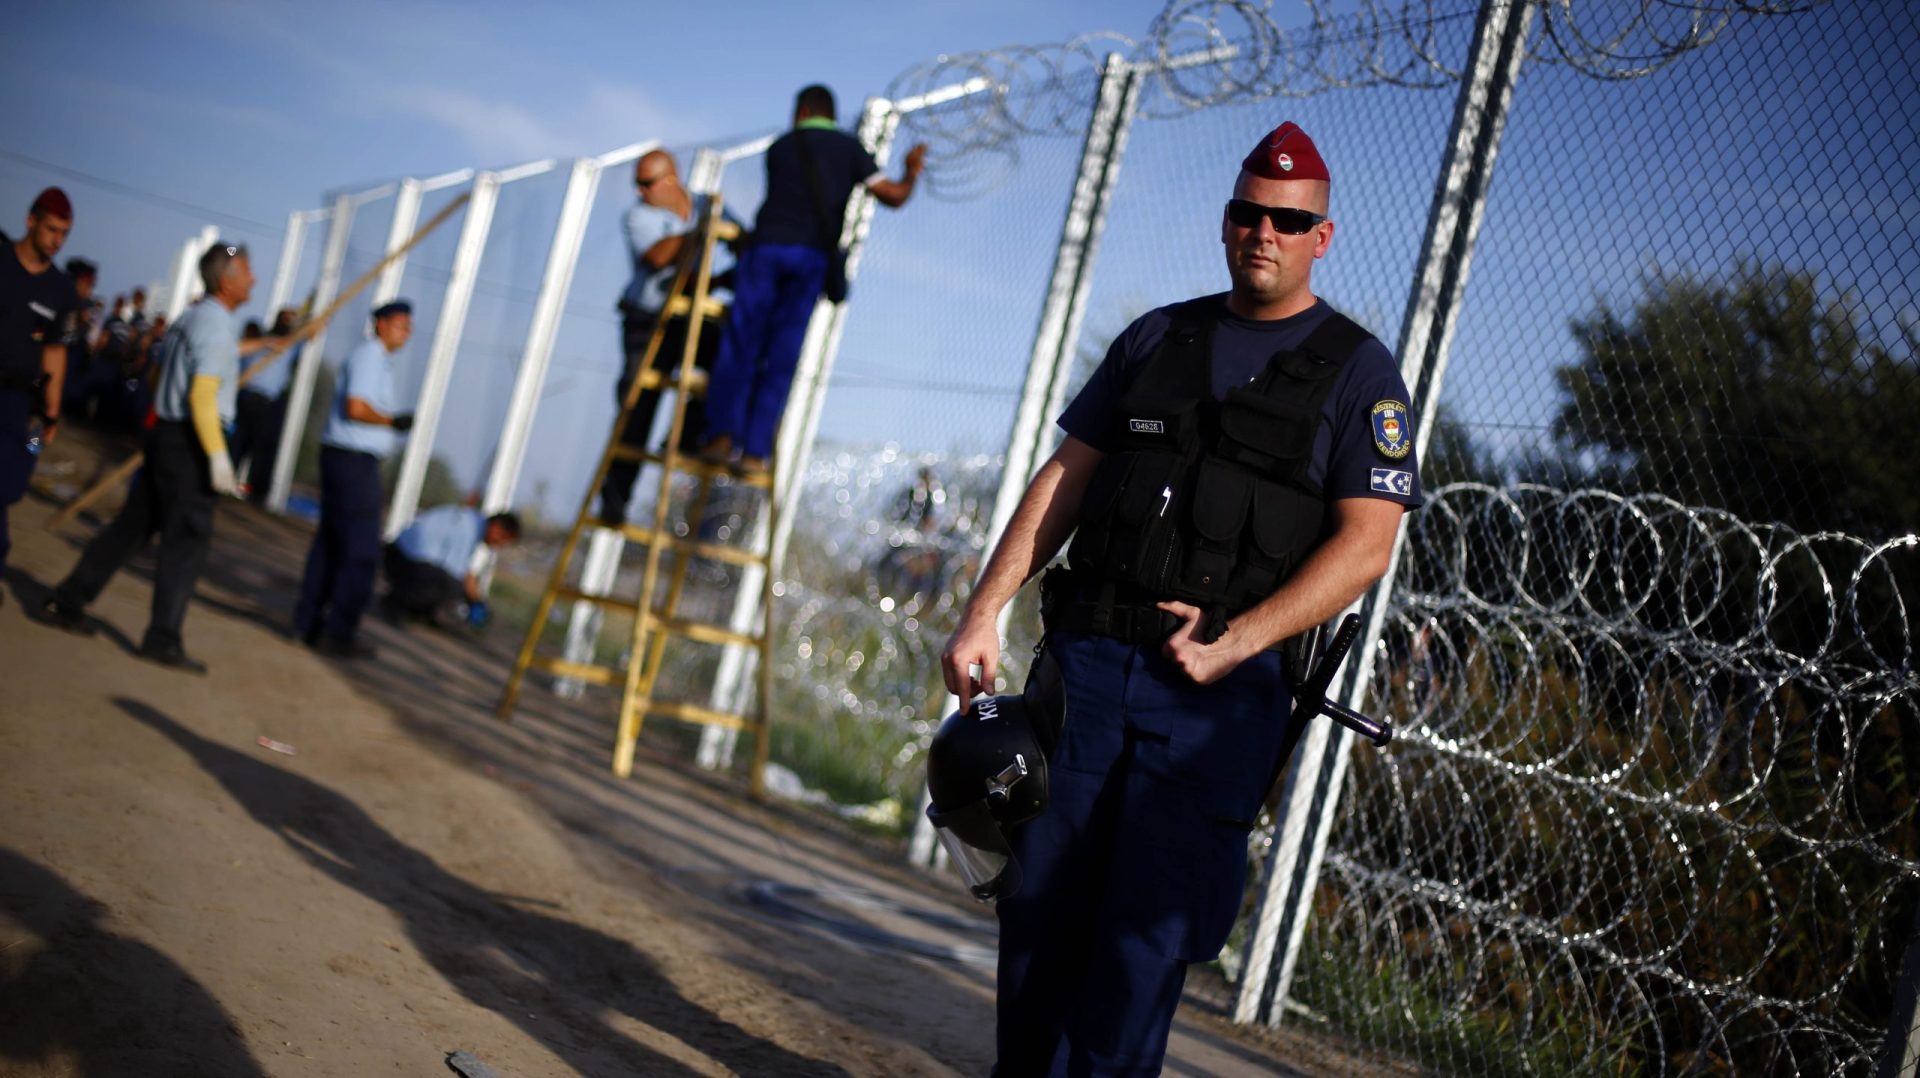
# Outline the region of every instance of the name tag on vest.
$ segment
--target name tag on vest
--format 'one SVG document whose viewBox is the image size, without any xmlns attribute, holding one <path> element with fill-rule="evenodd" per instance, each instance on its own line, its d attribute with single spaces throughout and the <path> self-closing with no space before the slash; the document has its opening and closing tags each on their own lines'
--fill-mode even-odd
<svg viewBox="0 0 1920 1078">
<path fill-rule="evenodd" d="M 1150 419 L 1129 419 L 1129 430 L 1136 433 L 1143 433 L 1160 434 L 1165 432 L 1163 421 Z"/>
</svg>

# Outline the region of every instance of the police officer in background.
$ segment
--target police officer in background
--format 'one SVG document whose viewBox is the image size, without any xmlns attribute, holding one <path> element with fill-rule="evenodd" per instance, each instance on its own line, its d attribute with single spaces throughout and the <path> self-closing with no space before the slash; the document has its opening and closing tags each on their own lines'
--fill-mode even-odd
<svg viewBox="0 0 1920 1078">
<path fill-rule="evenodd" d="M 369 658 L 375 650 L 356 636 L 360 620 L 373 595 L 381 554 L 381 533 L 384 493 L 380 472 L 381 462 L 396 450 L 413 417 L 398 410 L 390 359 L 409 341 L 412 326 L 411 305 L 395 299 L 372 312 L 373 335 L 352 348 L 343 362 L 333 404 L 321 436 L 321 497 L 319 525 L 311 546 L 293 625 L 294 634 L 325 654 L 341 658 Z"/>
<path fill-rule="evenodd" d="M 1034 477 L 941 659 L 947 687 L 964 699 L 992 685 L 1000 651 L 995 618 L 1015 593 L 1074 534 L 1065 579 L 1047 581 L 1047 642 L 1065 683 L 1065 726 L 1049 764 L 1050 807 L 1012 836 L 1025 883 L 1001 902 L 996 1075 L 1157 1073 L 1189 963 L 1213 960 L 1229 935 L 1246 885 L 1248 831 L 1281 765 L 1292 692 L 1276 645 L 1332 618 L 1383 575 L 1403 511 L 1420 503 L 1406 391 L 1387 347 L 1312 294 L 1310 272 L 1332 242 L 1328 169 L 1309 137 L 1290 122 L 1270 133 L 1243 161 L 1220 226 L 1231 291 L 1154 310 L 1130 325 L 1059 420 L 1064 442 Z"/>
<path fill-rule="evenodd" d="M 159 382 L 155 397 L 156 422 L 145 443 L 145 461 L 118 516 L 87 545 L 79 562 L 42 608 L 42 618 L 57 627 L 84 634 L 93 632 L 84 612 L 123 563 L 152 537 L 159 535 L 151 618 L 138 654 L 159 664 L 203 675 L 208 667 L 184 652 L 181 629 L 193 588 L 204 567 L 212 535 L 216 496 L 234 494 L 235 479 L 223 432 L 234 416 L 238 358 L 238 324 L 233 312 L 248 300 L 254 281 L 246 248 L 218 241 L 198 262 L 205 295 L 182 315 L 161 341 Z"/>
<path fill-rule="evenodd" d="M 61 408 L 65 361 L 65 336 L 77 302 L 72 284 L 52 263 L 71 230 L 73 211 L 69 198 L 57 187 L 41 191 L 27 212 L 25 232 L 16 240 L 0 232 L 0 570 L 4 570 L 11 543 L 8 522 L 9 507 L 24 496 L 41 447 L 54 437 Z"/>
</svg>

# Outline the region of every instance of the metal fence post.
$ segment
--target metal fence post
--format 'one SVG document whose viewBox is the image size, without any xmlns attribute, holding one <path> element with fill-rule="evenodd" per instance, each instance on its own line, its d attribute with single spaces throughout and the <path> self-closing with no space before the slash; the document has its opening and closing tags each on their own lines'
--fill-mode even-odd
<svg viewBox="0 0 1920 1078">
<path fill-rule="evenodd" d="M 1419 454 L 1426 451 L 1479 226 L 1483 217 L 1491 175 L 1534 13 L 1535 0 L 1482 0 L 1449 138 L 1431 203 L 1426 241 L 1410 292 L 1399 349 L 1403 376 L 1424 419 L 1414 433 Z M 1351 755 L 1353 733 L 1325 721 L 1312 724 L 1303 736 L 1291 772 L 1234 1015 L 1235 1021 L 1280 1024 Z M 1350 707 L 1363 705 L 1402 551 L 1404 531 L 1396 539 L 1386 574 L 1358 605 L 1366 627 L 1344 676 L 1341 695 Z"/>
<path fill-rule="evenodd" d="M 435 432 L 463 332 L 502 182 L 498 174 L 484 171 L 475 177 L 454 253 L 450 277 L 438 315 L 419 394 L 414 406 L 414 423 L 404 447 L 388 511 L 384 537 L 391 541 L 414 517 L 432 450 Z M 411 207 L 396 207 L 396 241 L 390 236 L 389 251 L 412 234 L 411 220 L 403 232 L 398 228 L 400 209 L 407 208 L 409 217 L 418 216 L 419 192 L 417 182 L 403 180 L 401 197 L 412 191 Z M 376 304 L 392 297 L 398 290 L 398 276 L 381 276 Z"/>
<path fill-rule="evenodd" d="M 267 325 L 271 325 L 278 312 L 287 305 L 297 275 L 307 224 L 325 211 L 294 211 L 288 215 L 288 221 L 265 311 Z"/>
<path fill-rule="evenodd" d="M 290 381 L 288 401 L 268 497 L 268 505 L 275 513 L 285 511 L 313 393 L 314 384 L 330 327 L 323 326 L 300 351 Z M 314 310 L 322 311 L 331 305 L 339 287 L 355 209 L 354 197 L 348 193 L 336 196 L 330 215 L 327 240 L 317 278 L 314 296 Z"/>
<path fill-rule="evenodd" d="M 169 322 L 176 321 L 193 300 L 197 299 L 204 291 L 198 276 L 198 261 L 219 237 L 218 228 L 208 224 L 183 243 L 174 261 L 164 312 Z"/>
<path fill-rule="evenodd" d="M 1142 68 L 1114 52 L 1105 61 L 1056 252 L 1051 278 L 1030 354 L 1029 365 L 1004 456 L 1005 462 L 986 537 L 988 551 L 997 546 L 1049 441 L 1049 417 L 1058 413 L 1072 375 L 1098 250 L 1143 80 Z M 915 864 L 930 865 L 939 852 L 932 827 L 921 812 L 909 845 L 909 857 Z M 1000 612 L 998 626 L 1004 639 L 1010 606 Z M 950 698 L 948 711 L 958 708 L 958 700 Z"/>
<path fill-rule="evenodd" d="M 423 191 L 422 181 L 409 177 L 399 181 L 391 221 L 383 254 L 394 251 L 403 245 L 411 236 L 417 222 Z M 405 255 L 386 265 L 374 286 L 371 303 L 376 308 L 397 296 L 405 268 Z M 473 216 L 469 208 L 468 220 Z"/>
</svg>

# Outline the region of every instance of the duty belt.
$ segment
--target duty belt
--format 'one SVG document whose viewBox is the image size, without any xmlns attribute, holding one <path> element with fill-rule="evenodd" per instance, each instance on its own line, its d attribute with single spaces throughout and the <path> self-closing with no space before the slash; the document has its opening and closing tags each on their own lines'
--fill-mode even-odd
<svg viewBox="0 0 1920 1078">
<path fill-rule="evenodd" d="M 1157 644 L 1163 642 L 1184 623 L 1182 618 L 1151 605 L 1102 604 L 1089 601 L 1067 601 L 1058 604 L 1058 609 L 1049 613 L 1047 629 L 1111 637 L 1131 644 Z"/>
</svg>

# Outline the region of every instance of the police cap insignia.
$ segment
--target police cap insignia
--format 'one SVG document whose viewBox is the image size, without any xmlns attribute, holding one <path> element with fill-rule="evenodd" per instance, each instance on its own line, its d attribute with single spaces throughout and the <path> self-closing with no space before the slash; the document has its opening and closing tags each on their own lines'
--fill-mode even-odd
<svg viewBox="0 0 1920 1078">
<path fill-rule="evenodd" d="M 1412 434 L 1407 406 L 1402 402 L 1390 399 L 1378 401 L 1371 409 L 1371 425 L 1376 451 L 1387 460 L 1404 460 L 1412 450 Z"/>
</svg>

